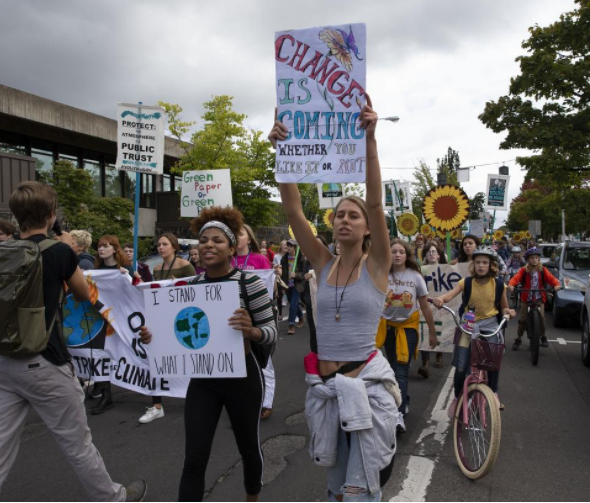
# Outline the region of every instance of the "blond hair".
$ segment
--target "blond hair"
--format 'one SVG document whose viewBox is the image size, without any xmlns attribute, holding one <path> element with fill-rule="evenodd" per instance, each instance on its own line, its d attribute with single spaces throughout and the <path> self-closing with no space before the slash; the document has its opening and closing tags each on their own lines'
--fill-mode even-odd
<svg viewBox="0 0 590 503">
<path fill-rule="evenodd" d="M 92 236 L 88 231 L 84 230 L 71 230 L 70 234 L 72 238 L 80 249 L 85 252 L 88 250 L 92 242 Z"/>
</svg>

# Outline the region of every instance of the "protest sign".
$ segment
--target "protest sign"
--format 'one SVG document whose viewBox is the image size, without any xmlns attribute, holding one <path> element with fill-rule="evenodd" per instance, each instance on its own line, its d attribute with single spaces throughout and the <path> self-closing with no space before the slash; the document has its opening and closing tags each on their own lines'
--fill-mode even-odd
<svg viewBox="0 0 590 503">
<path fill-rule="evenodd" d="M 168 377 L 215 378 L 224 377 L 246 377 L 244 343 L 242 333 L 230 327 L 227 321 L 240 306 L 239 297 L 239 283 L 234 281 L 178 286 L 148 290 L 143 290 L 146 309 L 146 322 L 152 332 L 159 335 L 153 338 L 149 349 L 150 367 L 153 375 Z"/>
<path fill-rule="evenodd" d="M 338 203 L 344 196 L 345 188 L 345 184 L 335 183 L 324 183 L 317 185 L 318 189 L 318 194 L 320 209 L 324 209 L 335 208 Z"/>
<path fill-rule="evenodd" d="M 485 224 L 483 219 L 478 219 L 476 220 L 470 220 L 470 225 L 469 234 L 473 235 L 479 238 L 483 238 L 485 232 L 484 228 Z"/>
<path fill-rule="evenodd" d="M 403 213 L 410 212 L 412 211 L 411 205 L 410 182 L 405 182 L 401 183 L 396 181 L 397 194 L 394 194 L 393 200 L 394 206 L 394 214 L 399 215 Z"/>
<path fill-rule="evenodd" d="M 220 169 L 218 170 L 184 171 L 182 177 L 181 208 L 181 217 L 197 217 L 203 209 L 213 206 L 233 206 L 231 186 L 230 169 Z"/>
<path fill-rule="evenodd" d="M 455 265 L 444 264 L 423 266 L 421 270 L 424 276 L 428 292 L 428 297 L 437 297 L 445 294 L 453 289 L 461 279 L 469 275 L 469 263 L 460 263 Z M 444 310 L 438 310 L 434 306 L 430 306 L 434 318 L 434 322 L 440 344 L 434 351 L 443 352 L 453 352 L 453 342 L 456 326 L 450 314 Z M 419 333 L 420 343 L 420 350 L 432 351 L 429 346 L 429 331 L 423 313 L 420 311 L 420 329 Z M 458 313 L 463 297 L 459 295 L 446 305 Z"/>
<path fill-rule="evenodd" d="M 275 33 L 276 86 L 277 94 L 277 120 L 286 125 L 288 132 L 286 140 L 278 142 L 277 147 L 275 171 L 276 181 L 286 183 L 364 182 L 366 166 L 366 142 L 365 131 L 360 128 L 360 112 L 365 103 L 366 71 L 366 28 L 364 23 L 338 26 L 328 26 Z"/>
<path fill-rule="evenodd" d="M 486 202 L 485 207 L 489 209 L 500 210 L 508 210 L 508 188 L 510 176 L 506 175 L 501 175 L 489 174 L 488 179 L 486 195 Z"/>
<path fill-rule="evenodd" d="M 162 174 L 164 169 L 164 139 L 166 124 L 166 115 L 162 107 L 120 103 L 118 104 L 117 121 L 117 156 L 116 167 L 121 170 L 152 174 Z"/>
<path fill-rule="evenodd" d="M 388 181 L 386 182 L 382 182 L 383 188 L 383 206 L 385 210 L 393 210 L 395 206 L 394 201 L 394 188 L 399 182 Z"/>
</svg>

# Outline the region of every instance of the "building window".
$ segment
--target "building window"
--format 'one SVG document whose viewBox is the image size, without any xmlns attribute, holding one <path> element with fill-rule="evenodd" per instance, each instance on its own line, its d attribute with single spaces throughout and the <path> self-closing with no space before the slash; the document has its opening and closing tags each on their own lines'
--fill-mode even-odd
<svg viewBox="0 0 590 503">
<path fill-rule="evenodd" d="M 35 168 L 36 172 L 35 178 L 39 181 L 43 172 L 46 176 L 51 172 L 53 165 L 54 160 L 52 152 L 40 150 L 31 150 L 31 156 L 37 159 Z"/>
<path fill-rule="evenodd" d="M 63 160 L 70 161 L 75 167 L 79 167 L 79 161 L 77 157 L 60 153 L 59 156 L 59 160 Z"/>
<path fill-rule="evenodd" d="M 115 165 L 111 164 L 106 164 L 105 169 L 105 197 L 123 197 L 122 186 L 122 178 L 123 172 L 117 170 Z"/>
<path fill-rule="evenodd" d="M 124 180 L 124 197 L 131 199 L 133 202 L 135 199 L 136 172 L 122 171 L 123 176 Z"/>
<path fill-rule="evenodd" d="M 171 176 L 169 175 L 163 175 L 163 192 L 167 192 L 171 191 Z"/>
<path fill-rule="evenodd" d="M 84 160 L 83 166 L 85 171 L 89 173 L 92 179 L 93 194 L 98 197 L 102 196 L 102 172 L 100 164 L 88 160 Z"/>
<path fill-rule="evenodd" d="M 155 208 L 155 204 L 154 175 L 142 174 L 141 187 L 141 206 L 147 208 Z"/>
</svg>

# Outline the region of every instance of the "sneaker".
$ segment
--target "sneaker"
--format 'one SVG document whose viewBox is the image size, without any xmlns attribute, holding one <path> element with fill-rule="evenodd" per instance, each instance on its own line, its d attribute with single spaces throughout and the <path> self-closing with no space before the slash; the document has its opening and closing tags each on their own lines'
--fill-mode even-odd
<svg viewBox="0 0 590 503">
<path fill-rule="evenodd" d="M 453 399 L 449 406 L 447 411 L 448 415 L 448 417 L 452 420 L 454 419 L 456 411 L 458 400 L 457 398 L 453 398 Z"/>
<path fill-rule="evenodd" d="M 402 414 L 398 414 L 398 417 L 396 429 L 397 435 L 403 434 L 406 433 L 406 428 L 404 420 Z"/>
<path fill-rule="evenodd" d="M 156 419 L 164 417 L 164 411 L 163 407 L 159 408 L 153 406 L 148 408 L 145 414 L 141 417 L 140 417 L 138 421 L 143 424 L 147 424 Z"/>
<path fill-rule="evenodd" d="M 147 484 L 144 480 L 139 480 L 132 483 L 126 487 L 126 502 L 139 502 L 144 501 L 147 491 Z"/>
<path fill-rule="evenodd" d="M 514 342 L 512 348 L 514 351 L 518 350 L 522 342 L 520 337 L 518 337 Z"/>
<path fill-rule="evenodd" d="M 544 336 L 542 336 L 541 339 L 541 347 L 546 348 L 548 348 L 549 347 L 547 338 Z"/>
</svg>

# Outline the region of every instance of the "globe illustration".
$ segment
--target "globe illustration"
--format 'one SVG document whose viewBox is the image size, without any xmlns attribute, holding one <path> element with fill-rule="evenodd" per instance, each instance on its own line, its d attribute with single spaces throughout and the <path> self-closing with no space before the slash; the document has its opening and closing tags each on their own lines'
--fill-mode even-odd
<svg viewBox="0 0 590 503">
<path fill-rule="evenodd" d="M 174 322 L 174 329 L 176 337 L 179 343 L 186 348 L 195 350 L 203 348 L 208 342 L 210 337 L 210 328 L 208 319 L 206 315 L 201 309 L 192 306 L 183 309 L 177 315 Z"/>
<path fill-rule="evenodd" d="M 77 347 L 85 345 L 95 338 L 101 331 L 104 326 L 105 322 L 101 315 L 89 301 L 81 302 L 76 301 L 72 295 L 68 295 L 66 299 L 63 310 L 64 320 L 63 328 L 67 347 Z"/>
</svg>

